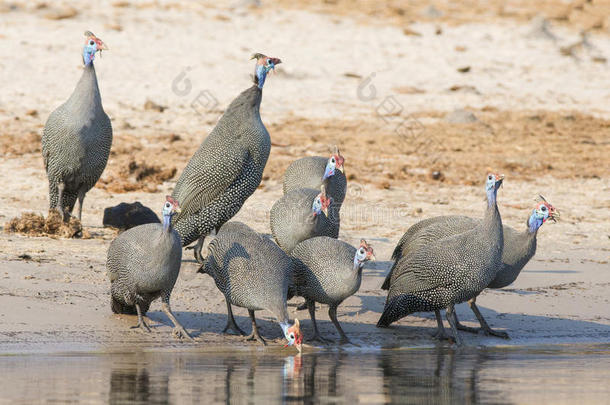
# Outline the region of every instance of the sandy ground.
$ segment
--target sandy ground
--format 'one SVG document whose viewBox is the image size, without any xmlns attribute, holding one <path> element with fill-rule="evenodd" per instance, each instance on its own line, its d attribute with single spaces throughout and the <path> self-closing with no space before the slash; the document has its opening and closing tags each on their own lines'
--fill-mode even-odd
<svg viewBox="0 0 610 405">
<path fill-rule="evenodd" d="M 610 342 L 609 190 L 610 160 L 609 28 L 603 14 L 607 3 L 588 3 L 556 16 L 562 2 L 545 2 L 539 11 L 548 17 L 550 35 L 540 27 L 536 11 L 517 1 L 511 9 L 491 7 L 483 17 L 464 8 L 434 3 L 439 16 L 425 4 L 417 7 L 352 10 L 341 1 L 290 6 L 264 5 L 259 8 L 239 1 L 229 5 L 120 1 L 102 7 L 78 2 L 37 3 L 0 2 L 0 174 L 3 185 L 0 195 L 0 224 L 25 212 L 47 213 L 47 184 L 40 154 L 40 134 L 49 113 L 69 96 L 79 76 L 82 33 L 89 28 L 111 46 L 95 64 L 104 104 L 114 126 L 113 152 L 101 181 L 86 197 L 82 221 L 90 239 L 59 239 L 0 233 L 0 352 L 107 349 L 138 343 L 150 347 L 190 347 L 214 350 L 228 344 L 244 348 L 259 348 L 238 338 L 219 335 L 225 323 L 225 302 L 209 277 L 195 275 L 196 266 L 188 250 L 171 300 L 178 317 L 196 337 L 194 345 L 172 341 L 168 321 L 155 303 L 149 315 L 157 326 L 149 337 L 129 329 L 135 317 L 111 315 L 104 263 L 107 247 L 117 233 L 100 227 L 104 207 L 137 200 L 157 210 L 195 149 L 234 96 L 249 85 L 250 53 L 261 51 L 284 60 L 266 84 L 261 114 L 274 143 L 262 185 L 235 217 L 268 234 L 268 209 L 281 194 L 281 175 L 289 162 L 303 155 L 326 154 L 337 143 L 345 156 L 350 189 L 342 212 L 341 239 L 355 244 L 361 237 L 373 242 L 378 261 L 366 266 L 361 290 L 342 304 L 339 319 L 352 340 L 366 347 L 419 346 L 433 344 L 429 337 L 436 325 L 429 313 L 407 317 L 388 330 L 374 328 L 386 298 L 379 288 L 390 265 L 389 259 L 395 243 L 410 224 L 429 216 L 448 214 L 480 215 L 483 209 L 482 179 L 488 167 L 507 174 L 499 199 L 504 223 L 521 229 L 538 192 L 561 210 L 562 221 L 545 225 L 538 235 L 538 252 L 512 287 L 483 293 L 478 301 L 490 325 L 509 331 L 511 341 L 464 335 L 469 345 Z M 281 332 L 266 313 L 259 314 L 262 331 L 279 345 Z M 318 311 L 322 333 L 336 336 L 324 309 Z M 474 324 L 473 314 L 463 304 L 457 311 L 466 324 Z M 247 311 L 236 309 L 238 324 L 248 328 Z M 311 330 L 308 319 L 302 323 L 307 336 Z M 474 115 L 451 113 L 456 109 L 465 109 Z M 291 308 L 295 317 L 309 318 Z"/>
</svg>

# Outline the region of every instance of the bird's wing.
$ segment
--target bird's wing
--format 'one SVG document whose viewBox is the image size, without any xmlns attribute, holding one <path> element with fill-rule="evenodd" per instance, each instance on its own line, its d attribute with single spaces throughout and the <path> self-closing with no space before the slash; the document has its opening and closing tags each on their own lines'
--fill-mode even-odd
<svg viewBox="0 0 610 405">
<path fill-rule="evenodd" d="M 174 196 L 177 198 L 181 208 L 181 212 L 177 218 L 191 215 L 201 210 L 201 208 L 218 198 L 222 193 L 242 175 L 243 168 L 252 166 L 246 164 L 251 158 L 250 154 L 248 149 L 241 146 L 235 141 L 223 150 L 223 157 L 219 159 L 201 159 L 200 163 L 196 170 L 185 173 L 189 178 L 183 180 L 184 187 Z M 207 179 L 204 183 L 197 178 L 202 178 Z"/>
</svg>

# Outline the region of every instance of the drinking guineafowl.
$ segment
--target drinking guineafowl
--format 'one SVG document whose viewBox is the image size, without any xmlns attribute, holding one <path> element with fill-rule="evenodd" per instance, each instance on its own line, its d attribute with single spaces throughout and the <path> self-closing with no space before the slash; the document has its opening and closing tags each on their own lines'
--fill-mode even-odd
<svg viewBox="0 0 610 405">
<path fill-rule="evenodd" d="M 421 239 L 428 241 L 399 260 L 394 271 L 400 273 L 391 283 L 383 313 L 377 324 L 378 327 L 387 327 L 393 322 L 414 312 L 435 311 L 446 308 L 448 320 L 451 326 L 456 344 L 461 344 L 453 314 L 455 304 L 466 301 L 478 295 L 495 277 L 501 266 L 502 253 L 504 244 L 501 218 L 496 201 L 497 191 L 503 180 L 503 175 L 489 174 L 486 181 L 487 207 L 484 217 L 479 225 L 464 232 L 439 239 L 435 238 L 434 233 L 422 234 Z"/>
<path fill-rule="evenodd" d="M 182 212 L 174 218 L 174 226 L 180 235 L 183 247 L 199 239 L 195 249 L 195 258 L 202 263 L 201 250 L 205 236 L 218 229 L 238 212 L 247 198 L 251 196 L 260 184 L 271 146 L 270 136 L 261 119 L 259 110 L 262 98 L 262 90 L 268 72 L 282 61 L 257 53 L 252 58 L 257 60 L 255 70 L 254 85 L 241 93 L 229 106 L 215 127 L 190 160 L 180 177 L 173 192 L 173 197 L 182 202 Z"/>
<path fill-rule="evenodd" d="M 82 53 L 84 69 L 81 77 L 69 99 L 51 113 L 45 125 L 42 137 L 42 153 L 49 184 L 49 195 L 50 209 L 57 209 L 66 222 L 73 211 L 77 198 L 79 202 L 78 219 L 81 219 L 83 201 L 86 193 L 95 185 L 104 170 L 107 163 L 112 142 L 112 128 L 111 123 L 103 108 L 93 61 L 96 53 L 108 49 L 104 42 L 88 30 L 85 34 L 86 40 Z"/>
<path fill-rule="evenodd" d="M 501 268 L 487 288 L 503 288 L 514 282 L 527 262 L 535 255 L 537 230 L 549 219 L 555 221 L 559 214 L 557 210 L 540 195 L 540 198 L 527 221 L 527 229 L 521 232 L 504 225 L 503 230 L 504 245 Z M 464 232 L 475 227 L 480 224 L 481 220 L 463 216 L 440 216 L 421 221 L 411 227 L 403 236 L 394 251 L 393 258 L 396 264 L 401 258 L 421 244 L 418 237 L 421 232 L 428 234 L 430 229 L 434 229 L 434 233 L 438 239 Z M 502 331 L 496 331 L 490 328 L 476 305 L 476 296 L 467 302 L 479 321 L 483 333 L 508 339 L 508 334 Z M 436 336 L 445 337 L 439 312 L 437 310 L 436 315 L 439 327 Z M 401 275 L 391 272 L 387 277 L 382 288 L 389 287 L 393 279 Z M 480 329 L 463 326 L 456 318 L 457 329 L 477 333 Z"/>
<path fill-rule="evenodd" d="M 296 295 L 305 297 L 314 329 L 314 335 L 312 340 L 326 340 L 319 334 L 315 317 L 315 302 L 327 304 L 329 308 L 329 316 L 341 337 L 341 344 L 349 342 L 337 319 L 337 307 L 347 298 L 357 292 L 360 286 L 362 277 L 362 269 L 365 262 L 375 258 L 372 247 L 362 239 L 359 248 L 357 249 L 345 242 L 325 236 L 321 236 L 305 240 L 296 246 L 291 255 L 295 263 L 294 280 Z"/>
<path fill-rule="evenodd" d="M 233 318 L 230 305 L 247 308 L 252 322 L 252 333 L 247 340 L 257 340 L 265 345 L 267 344 L 260 335 L 256 324 L 255 310 L 267 310 L 275 317 L 281 327 L 289 345 L 294 345 L 301 352 L 302 338 L 298 319 L 291 326 L 286 304 L 289 287 L 293 285 L 293 262 L 273 241 L 253 230 L 243 223 L 231 222 L 223 226 L 208 246 L 208 254 L 198 272 L 209 274 L 213 278 L 218 289 L 224 294 L 228 309 L 228 320 L 226 329 L 231 328 L 240 331 Z"/>
<path fill-rule="evenodd" d="M 173 335 L 178 338 L 186 337 L 192 341 L 191 337 L 174 316 L 171 310 L 169 300 L 180 270 L 182 251 L 179 234 L 171 227 L 171 217 L 180 210 L 178 202 L 168 195 L 163 208 L 163 224 L 153 223 L 146 224 L 131 228 L 119 235 L 111 244 L 108 251 L 107 264 L 107 272 L 111 282 L 111 306 L 114 313 L 138 314 L 138 323 L 135 327 L 143 330 L 150 331 L 142 316 L 147 312 L 152 301 L 161 296 L 162 301 L 162 309 L 174 324 Z"/>
<path fill-rule="evenodd" d="M 298 189 L 290 191 L 275 202 L 270 211 L 270 226 L 273 236 L 280 247 L 288 254 L 302 241 L 316 236 L 326 236 L 337 238 L 339 233 L 339 224 L 328 219 L 328 210 L 333 198 L 327 197 L 324 186 L 320 187 L 321 192 L 313 189 Z"/>
</svg>

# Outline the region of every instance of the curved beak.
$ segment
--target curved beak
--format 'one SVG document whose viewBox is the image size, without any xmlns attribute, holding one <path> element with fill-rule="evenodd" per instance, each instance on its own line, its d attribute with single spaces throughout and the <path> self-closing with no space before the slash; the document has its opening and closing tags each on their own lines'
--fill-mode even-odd
<svg viewBox="0 0 610 405">
<path fill-rule="evenodd" d="M 296 343 L 295 346 L 299 353 L 302 353 L 302 343 Z"/>
<path fill-rule="evenodd" d="M 345 174 L 344 167 L 342 164 L 339 168 L 338 166 L 337 168 L 341 173 Z"/>
<path fill-rule="evenodd" d="M 327 218 L 328 216 L 328 207 L 324 207 L 323 209 L 322 207 L 322 211 Z"/>
<path fill-rule="evenodd" d="M 174 211 L 177 213 L 181 213 L 181 208 L 180 207 L 176 207 Z"/>
<path fill-rule="evenodd" d="M 101 46 L 100 50 L 109 50 L 109 48 L 102 40 L 101 42 Z"/>
</svg>

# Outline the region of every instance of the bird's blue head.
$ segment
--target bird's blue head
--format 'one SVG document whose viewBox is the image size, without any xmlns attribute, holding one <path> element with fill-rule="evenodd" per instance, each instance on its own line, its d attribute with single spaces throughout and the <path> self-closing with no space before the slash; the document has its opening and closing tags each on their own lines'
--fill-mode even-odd
<svg viewBox="0 0 610 405">
<path fill-rule="evenodd" d="M 163 218 L 163 223 L 164 229 L 168 230 L 171 223 L 172 216 L 176 214 L 181 212 L 178 201 L 167 194 L 165 203 L 162 210 Z"/>
<path fill-rule="evenodd" d="M 504 178 L 503 174 L 488 173 L 486 180 L 486 190 L 489 204 L 495 203 L 497 191 L 502 184 Z"/>
<path fill-rule="evenodd" d="M 559 216 L 559 213 L 555 207 L 551 204 L 547 202 L 542 195 L 539 195 L 539 198 L 535 208 L 532 212 L 528 221 L 528 224 L 530 232 L 534 232 L 541 227 L 543 223 L 550 219 L 555 222 L 557 217 Z"/>
<path fill-rule="evenodd" d="M 312 205 L 312 209 L 314 218 L 322 213 L 328 218 L 328 208 L 332 202 L 332 198 L 327 196 L 326 194 L 324 185 L 322 185 L 320 194 L 317 195 L 314 200 Z"/>
<path fill-rule="evenodd" d="M 278 58 L 271 58 L 264 55 L 260 53 L 255 53 L 251 59 L 256 59 L 257 61 L 255 68 L 255 72 L 254 79 L 256 85 L 261 89 L 263 88 L 266 78 L 268 72 L 275 69 L 275 66 L 281 63 L 281 60 Z"/>
<path fill-rule="evenodd" d="M 103 41 L 97 37 L 90 31 L 86 31 L 85 34 L 86 40 L 85 44 L 83 48 L 83 61 L 86 66 L 90 65 L 93 61 L 95 57 L 96 52 L 100 51 L 100 55 L 102 50 L 107 50 L 109 49 Z"/>
<path fill-rule="evenodd" d="M 372 260 L 376 260 L 372 246 L 363 239 L 361 239 L 359 248 L 356 251 L 354 258 L 354 268 L 357 269 L 362 267 L 366 261 Z"/>
<path fill-rule="evenodd" d="M 344 173 L 344 157 L 340 155 L 340 153 L 337 147 L 335 147 L 335 151 L 330 157 L 326 164 L 325 171 L 323 176 L 323 180 L 335 175 L 337 169 L 343 173 Z"/>
</svg>

